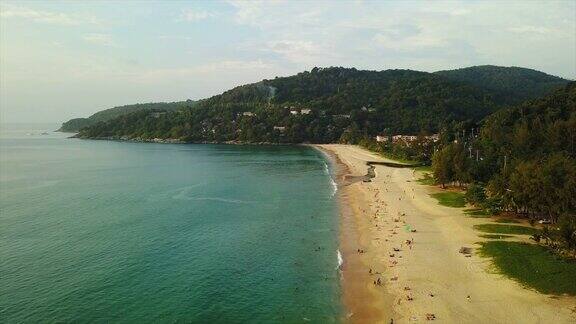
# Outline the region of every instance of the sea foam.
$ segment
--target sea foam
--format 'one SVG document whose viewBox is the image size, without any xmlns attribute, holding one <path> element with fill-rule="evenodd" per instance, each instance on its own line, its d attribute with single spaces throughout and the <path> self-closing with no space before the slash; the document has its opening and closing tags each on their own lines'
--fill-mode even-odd
<svg viewBox="0 0 576 324">
<path fill-rule="evenodd" d="M 324 168 L 325 174 L 330 176 L 330 179 L 333 190 L 331 196 L 332 197 L 334 197 L 337 191 L 338 191 L 338 187 L 336 182 L 334 180 L 331 174 L 330 173 L 329 168 L 327 163 L 324 163 Z"/>
</svg>

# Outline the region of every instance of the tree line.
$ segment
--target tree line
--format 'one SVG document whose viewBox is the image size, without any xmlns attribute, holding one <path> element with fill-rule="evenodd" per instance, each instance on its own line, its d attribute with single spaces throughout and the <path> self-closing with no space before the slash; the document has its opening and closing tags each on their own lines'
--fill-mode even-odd
<svg viewBox="0 0 576 324">
<path fill-rule="evenodd" d="M 472 203 L 495 212 L 510 211 L 527 217 L 533 222 L 544 219 L 561 225 L 557 231 L 547 231 L 555 234 L 557 238 L 574 249 L 574 241 L 568 240 L 571 234 L 576 241 L 576 83 L 573 82 L 564 88 L 546 97 L 526 102 L 512 108 L 502 110 L 488 117 L 483 123 L 478 135 L 465 137 L 446 143 L 433 154 L 432 167 L 436 181 L 443 186 L 447 184 L 467 185 L 467 199 Z"/>
</svg>

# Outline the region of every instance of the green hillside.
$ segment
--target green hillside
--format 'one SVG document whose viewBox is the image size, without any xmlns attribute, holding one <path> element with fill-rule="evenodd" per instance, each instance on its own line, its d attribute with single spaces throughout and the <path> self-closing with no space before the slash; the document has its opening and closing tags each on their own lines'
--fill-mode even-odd
<svg viewBox="0 0 576 324">
<path fill-rule="evenodd" d="M 488 65 L 476 66 L 453 70 L 439 71 L 434 73 L 455 81 L 464 82 L 485 89 L 493 91 L 504 97 L 511 103 L 519 103 L 528 99 L 534 99 L 545 95 L 567 84 L 570 81 L 538 71 L 530 69 L 518 67 L 504 67 Z"/>
<path fill-rule="evenodd" d="M 188 101 L 167 103 L 153 103 L 137 104 L 114 107 L 109 109 L 103 110 L 96 113 L 87 118 L 78 118 L 72 119 L 62 124 L 61 128 L 57 131 L 66 132 L 76 132 L 85 127 L 93 125 L 99 122 L 107 121 L 124 115 L 144 110 L 148 111 L 152 110 L 165 111 L 173 111 L 191 105 L 193 102 L 189 100 Z"/>
<path fill-rule="evenodd" d="M 89 138 L 107 137 L 152 138 L 177 138 L 186 141 L 208 141 L 279 142 L 283 143 L 352 141 L 359 136 L 375 134 L 384 130 L 407 133 L 434 132 L 453 122 L 477 122 L 500 107 L 502 103 L 489 91 L 441 77 L 433 74 L 408 70 L 366 71 L 344 68 L 317 68 L 289 77 L 277 78 L 235 88 L 224 93 L 201 101 L 194 107 L 156 118 L 144 113 L 129 115 L 83 129 L 79 136 Z"/>
</svg>

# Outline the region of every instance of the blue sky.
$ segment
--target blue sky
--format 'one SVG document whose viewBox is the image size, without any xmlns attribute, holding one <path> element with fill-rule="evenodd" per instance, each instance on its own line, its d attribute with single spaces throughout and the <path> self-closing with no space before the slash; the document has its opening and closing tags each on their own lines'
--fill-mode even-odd
<svg viewBox="0 0 576 324">
<path fill-rule="evenodd" d="M 109 2 L 87 1 L 2 1 L 0 5 L 0 122 L 60 122 L 73 117 L 87 116 L 99 110 L 118 105 L 142 102 L 199 99 L 217 94 L 234 86 L 269 78 L 291 75 L 316 66 L 340 66 L 379 70 L 398 68 L 432 71 L 484 64 L 527 67 L 571 79 L 576 79 L 576 1 L 331 1 L 121 1 Z"/>
</svg>

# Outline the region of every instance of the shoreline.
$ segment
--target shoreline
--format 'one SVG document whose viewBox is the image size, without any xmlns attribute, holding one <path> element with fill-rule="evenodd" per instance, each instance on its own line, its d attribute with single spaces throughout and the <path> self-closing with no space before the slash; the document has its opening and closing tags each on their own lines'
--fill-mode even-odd
<svg viewBox="0 0 576 324">
<path fill-rule="evenodd" d="M 266 145 L 275 146 L 311 146 L 318 145 L 320 144 L 302 143 L 289 143 L 267 142 L 247 142 L 231 140 L 233 141 L 186 141 L 174 138 L 154 138 L 150 139 L 138 138 L 131 138 L 126 136 L 94 137 L 81 137 L 75 136 L 79 133 L 73 133 L 71 132 L 67 134 L 76 134 L 67 138 L 85 140 L 106 141 L 124 142 L 133 143 L 145 143 L 168 144 L 210 144 L 233 145 L 247 145 L 262 146 Z"/>
<path fill-rule="evenodd" d="M 463 213 L 463 209 L 441 206 L 429 194 L 441 191 L 437 188 L 420 184 L 415 181 L 418 177 L 416 171 L 408 168 L 394 168 L 384 164 L 374 164 L 374 178 L 369 182 L 361 181 L 368 169 L 368 161 L 392 162 L 360 147 L 348 145 L 329 144 L 313 146 L 332 158 L 339 165 L 336 177 L 340 210 L 340 248 L 344 261 L 342 272 L 342 300 L 345 311 L 345 321 L 354 323 L 407 323 L 434 320 L 442 322 L 475 323 L 573 323 L 576 319 L 572 308 L 576 303 L 573 297 L 545 295 L 524 287 L 515 281 L 495 272 L 490 259 L 477 255 L 478 242 L 487 241 L 474 231 L 473 226 L 488 220 L 468 217 Z M 473 252 L 468 258 L 458 252 L 461 247 L 471 248 Z M 373 284 L 377 278 L 381 279 L 382 285 Z"/>
<path fill-rule="evenodd" d="M 394 297 L 385 294 L 381 294 L 373 287 L 366 282 L 367 274 L 365 270 L 367 266 L 358 253 L 358 246 L 362 245 L 367 239 L 362 235 L 365 229 L 359 228 L 358 212 L 366 203 L 363 196 L 353 185 L 357 183 L 361 183 L 363 179 L 372 178 L 370 174 L 371 166 L 367 163 L 365 175 L 354 173 L 348 165 L 342 161 L 336 152 L 328 149 L 323 145 L 309 145 L 323 154 L 332 165 L 334 170 L 334 180 L 337 184 L 339 190 L 336 194 L 339 214 L 339 250 L 343 257 L 343 262 L 341 269 L 342 302 L 344 307 L 344 318 L 346 322 L 359 323 L 378 322 L 388 317 L 394 318 L 392 311 L 385 315 L 386 310 L 380 306 L 387 305 L 391 310 Z"/>
</svg>

